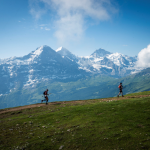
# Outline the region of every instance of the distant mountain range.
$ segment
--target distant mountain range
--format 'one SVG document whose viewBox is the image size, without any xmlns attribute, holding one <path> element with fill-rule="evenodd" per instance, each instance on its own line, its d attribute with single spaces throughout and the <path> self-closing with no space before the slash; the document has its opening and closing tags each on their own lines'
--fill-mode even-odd
<svg viewBox="0 0 150 150">
<path fill-rule="evenodd" d="M 68 81 L 73 81 L 83 77 L 95 74 L 108 75 L 117 78 L 123 77 L 131 74 L 140 70 L 134 66 L 136 65 L 137 57 L 130 57 L 122 54 L 116 53 L 111 53 L 102 49 L 97 50 L 89 56 L 82 57 L 78 57 L 73 54 L 65 48 L 61 47 L 56 50 L 51 49 L 49 46 L 41 46 L 27 55 L 22 57 L 14 57 L 6 59 L 0 61 L 0 81 L 4 87 L 0 89 L 0 94 L 7 94 L 16 89 L 16 86 L 19 82 L 24 88 L 30 86 L 34 86 L 34 84 L 38 82 L 42 82 L 45 80 L 55 80 L 59 81 L 63 80 Z"/>
<path fill-rule="evenodd" d="M 55 51 L 60 54 L 63 58 L 67 58 L 75 62 L 79 65 L 79 69 L 81 69 L 92 74 L 98 74 L 112 76 L 118 78 L 126 76 L 136 72 L 138 72 L 142 69 L 136 67 L 137 57 L 138 56 L 133 57 L 129 57 L 129 56 L 118 53 L 111 53 L 101 48 L 93 52 L 90 56 L 78 57 L 73 54 L 66 49 L 62 47 L 61 47 Z"/>
<path fill-rule="evenodd" d="M 95 51 L 89 56 L 82 57 L 78 57 L 73 54 L 68 50 L 62 47 L 61 47 L 56 50 L 51 49 L 49 46 L 41 46 L 27 55 L 20 57 L 14 57 L 0 60 L 0 82 L 2 86 L 0 88 L 0 102 L 4 100 L 4 96 L 6 99 L 12 94 L 21 91 L 25 93 L 24 91 L 27 90 L 29 95 L 28 89 L 36 91 L 37 86 L 42 88 L 43 90 L 46 84 L 49 88 L 48 82 L 50 84 L 60 82 L 64 83 L 77 82 L 82 79 L 89 80 L 93 77 L 98 75 L 103 76 L 109 76 L 112 80 L 115 78 L 121 78 L 130 75 L 135 72 L 139 72 L 141 69 L 136 67 L 137 57 L 131 57 L 118 53 L 111 53 L 103 49 L 99 49 Z M 22 94 L 22 96 L 26 97 L 30 101 L 33 97 L 30 99 L 28 94 L 28 98 Z M 55 97 L 54 100 L 59 100 L 60 98 Z M 58 93 L 57 88 L 54 93 Z M 73 99 L 72 97 L 69 98 Z M 85 88 L 86 90 L 86 85 Z"/>
</svg>

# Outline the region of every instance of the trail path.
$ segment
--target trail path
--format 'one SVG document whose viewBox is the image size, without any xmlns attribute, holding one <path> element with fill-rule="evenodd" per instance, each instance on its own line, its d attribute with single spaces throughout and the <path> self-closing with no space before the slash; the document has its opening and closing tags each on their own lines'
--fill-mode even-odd
<svg viewBox="0 0 150 150">
<path fill-rule="evenodd" d="M 120 100 L 133 98 L 137 98 L 150 97 L 150 95 L 140 95 L 136 96 L 128 96 L 122 97 L 116 98 L 118 97 L 108 98 L 104 98 L 92 100 L 83 100 L 69 101 L 53 102 L 48 103 L 48 105 L 45 105 L 45 103 L 43 103 L 39 104 L 41 103 L 29 105 L 17 107 L 15 108 L 8 108 L 0 110 L 0 114 L 6 113 L 9 112 L 18 111 L 23 110 L 29 108 L 42 107 L 46 107 L 51 105 L 62 104 L 81 104 L 90 101 L 94 102 L 101 101 L 101 102 L 104 101 L 111 101 Z"/>
</svg>

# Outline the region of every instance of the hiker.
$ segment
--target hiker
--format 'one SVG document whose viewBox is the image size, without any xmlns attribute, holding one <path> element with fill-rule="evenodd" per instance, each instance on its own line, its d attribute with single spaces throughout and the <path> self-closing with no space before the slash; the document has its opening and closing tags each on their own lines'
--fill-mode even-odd
<svg viewBox="0 0 150 150">
<path fill-rule="evenodd" d="M 44 100 L 41 100 L 41 104 L 43 101 L 46 101 L 46 106 L 48 103 L 48 96 L 46 95 L 50 95 L 48 93 L 48 88 L 47 90 L 43 92 L 43 94 L 45 98 Z"/>
<path fill-rule="evenodd" d="M 123 93 L 122 91 L 123 87 L 121 82 L 120 85 L 118 87 L 120 91 L 118 95 L 117 96 L 118 98 L 120 94 L 122 94 L 122 98 L 123 96 L 124 98 Z"/>
</svg>

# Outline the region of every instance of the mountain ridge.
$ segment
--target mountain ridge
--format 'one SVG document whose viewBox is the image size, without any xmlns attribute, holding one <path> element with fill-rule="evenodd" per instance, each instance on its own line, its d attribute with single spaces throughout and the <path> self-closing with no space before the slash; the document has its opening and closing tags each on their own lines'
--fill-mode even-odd
<svg viewBox="0 0 150 150">
<path fill-rule="evenodd" d="M 50 47 L 45 45 L 38 48 L 27 55 L 20 57 L 13 57 L 3 60 L 0 64 L 0 81 L 3 86 L 0 87 L 0 100 L 4 95 L 3 99 L 7 95 L 12 94 L 17 92 L 15 91 L 23 91 L 29 89 L 36 90 L 37 86 L 40 86 L 47 83 L 52 84 L 50 83 L 60 82 L 64 83 L 79 82 L 79 80 L 85 79 L 89 80 L 95 76 L 99 75 L 109 77 L 113 80 L 113 79 L 120 78 L 130 75 L 135 71 L 140 71 L 135 66 L 137 58 L 133 58 L 122 54 L 116 53 L 111 53 L 101 49 L 94 51 L 94 55 L 92 55 L 85 57 L 78 57 L 73 54 L 68 50 L 62 47 L 58 50 L 54 50 Z M 63 89 L 63 87 L 57 87 L 56 92 L 59 89 Z M 94 92 L 95 86 L 90 90 Z M 85 92 L 86 88 L 84 88 L 83 92 Z M 73 94 L 75 98 L 76 95 Z M 87 90 L 91 88 L 89 87 Z M 60 92 L 64 92 L 60 90 Z M 57 99 L 56 97 L 53 99 Z M 105 57 L 98 57 L 103 56 Z M 75 89 L 72 90 L 75 91 Z M 97 79 L 100 80 L 102 79 Z"/>
<path fill-rule="evenodd" d="M 112 53 L 105 50 L 101 48 L 96 50 L 89 56 L 98 57 L 103 57 L 109 54 L 113 54 Z"/>
</svg>

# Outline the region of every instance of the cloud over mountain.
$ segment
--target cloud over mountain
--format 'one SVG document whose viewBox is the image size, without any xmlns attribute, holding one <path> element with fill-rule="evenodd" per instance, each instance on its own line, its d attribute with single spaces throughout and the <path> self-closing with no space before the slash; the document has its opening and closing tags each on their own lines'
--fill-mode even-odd
<svg viewBox="0 0 150 150">
<path fill-rule="evenodd" d="M 142 49 L 139 53 L 138 56 L 137 66 L 140 67 L 141 67 L 145 68 L 150 67 L 150 45 L 148 45 L 147 48 Z"/>
</svg>

